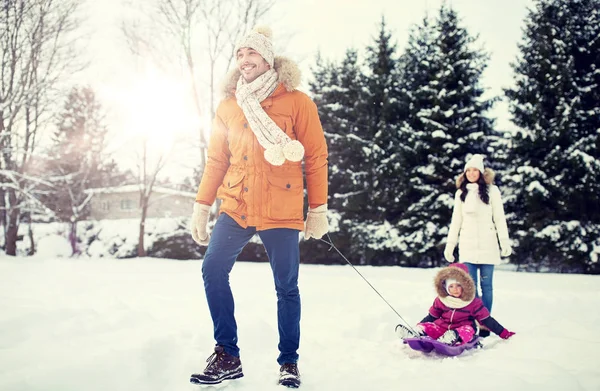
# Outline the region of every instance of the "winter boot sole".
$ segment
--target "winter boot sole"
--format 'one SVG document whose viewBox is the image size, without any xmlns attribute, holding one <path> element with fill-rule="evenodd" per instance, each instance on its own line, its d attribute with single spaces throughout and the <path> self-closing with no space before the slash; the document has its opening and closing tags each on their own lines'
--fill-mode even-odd
<svg viewBox="0 0 600 391">
<path fill-rule="evenodd" d="M 287 378 L 283 379 L 280 379 L 278 384 L 289 388 L 299 388 L 300 384 L 300 380 L 296 378 Z"/>
<path fill-rule="evenodd" d="M 221 377 L 217 379 L 212 379 L 208 377 L 204 377 L 202 374 L 192 375 L 189 381 L 194 384 L 205 385 L 214 385 L 219 384 L 225 380 L 232 380 L 240 378 L 244 376 L 241 367 L 239 370 L 226 374 Z"/>
</svg>

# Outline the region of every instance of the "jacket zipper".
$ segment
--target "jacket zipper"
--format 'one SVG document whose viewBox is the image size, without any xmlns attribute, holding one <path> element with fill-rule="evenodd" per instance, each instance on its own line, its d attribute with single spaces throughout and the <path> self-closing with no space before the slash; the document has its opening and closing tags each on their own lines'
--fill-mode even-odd
<svg viewBox="0 0 600 391">
<path fill-rule="evenodd" d="M 452 324 L 453 318 L 456 311 L 456 310 L 455 308 L 452 312 L 452 313 L 448 327 L 448 329 L 449 331 Z"/>
</svg>

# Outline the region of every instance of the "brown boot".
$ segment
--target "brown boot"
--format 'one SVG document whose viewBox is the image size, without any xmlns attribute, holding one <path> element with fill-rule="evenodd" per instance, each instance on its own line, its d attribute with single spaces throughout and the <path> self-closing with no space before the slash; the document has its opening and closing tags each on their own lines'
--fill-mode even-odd
<svg viewBox="0 0 600 391">
<path fill-rule="evenodd" d="M 298 388 L 301 383 L 299 371 L 296 363 L 286 363 L 281 366 L 280 370 L 279 385 L 285 386 L 289 388 Z"/>
<path fill-rule="evenodd" d="M 243 377 L 242 367 L 240 359 L 225 352 L 222 346 L 216 345 L 214 352 L 207 360 L 208 364 L 202 373 L 191 375 L 190 382 L 196 384 L 208 384 L 206 385 L 218 384 L 225 380 L 230 380 Z"/>
</svg>

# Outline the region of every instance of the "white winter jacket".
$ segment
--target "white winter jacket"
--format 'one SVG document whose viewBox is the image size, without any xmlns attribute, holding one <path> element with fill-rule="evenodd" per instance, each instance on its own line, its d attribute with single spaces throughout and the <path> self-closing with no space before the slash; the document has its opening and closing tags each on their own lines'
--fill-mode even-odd
<svg viewBox="0 0 600 391">
<path fill-rule="evenodd" d="M 462 191 L 456 190 L 452 218 L 447 239 L 447 244 L 455 246 L 458 241 L 460 262 L 466 262 L 476 264 L 500 264 L 500 256 L 499 241 L 509 246 L 509 239 L 507 225 L 501 195 L 497 186 L 489 184 L 489 204 L 485 204 L 480 198 L 478 192 L 478 185 L 470 182 L 467 186 L 468 193 L 464 203 L 460 198 Z"/>
</svg>

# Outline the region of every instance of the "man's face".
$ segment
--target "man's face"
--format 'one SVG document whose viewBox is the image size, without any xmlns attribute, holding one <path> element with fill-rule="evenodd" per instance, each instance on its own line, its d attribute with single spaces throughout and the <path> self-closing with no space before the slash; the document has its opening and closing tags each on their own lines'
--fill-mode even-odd
<svg viewBox="0 0 600 391">
<path fill-rule="evenodd" d="M 237 53 L 237 66 L 245 80 L 249 83 L 253 81 L 258 77 L 270 69 L 270 65 L 266 61 L 258 52 L 251 48 L 240 48 Z"/>
</svg>

